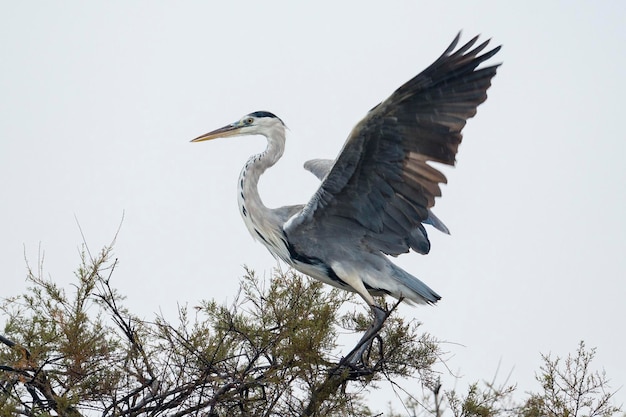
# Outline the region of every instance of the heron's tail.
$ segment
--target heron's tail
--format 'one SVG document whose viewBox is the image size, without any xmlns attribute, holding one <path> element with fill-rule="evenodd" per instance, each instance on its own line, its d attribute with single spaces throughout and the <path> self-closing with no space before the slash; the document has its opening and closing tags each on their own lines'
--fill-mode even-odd
<svg viewBox="0 0 626 417">
<path fill-rule="evenodd" d="M 442 297 L 420 280 L 394 264 L 390 262 L 392 269 L 392 276 L 397 282 L 400 295 L 407 300 L 420 304 L 435 304 Z"/>
</svg>

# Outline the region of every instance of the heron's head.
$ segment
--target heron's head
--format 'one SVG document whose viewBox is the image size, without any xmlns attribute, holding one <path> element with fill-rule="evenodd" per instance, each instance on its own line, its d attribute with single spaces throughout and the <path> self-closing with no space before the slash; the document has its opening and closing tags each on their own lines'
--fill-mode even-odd
<svg viewBox="0 0 626 417">
<path fill-rule="evenodd" d="M 239 120 L 235 122 L 195 138 L 190 142 L 199 142 L 219 138 L 223 138 L 232 136 L 253 135 L 263 135 L 267 137 L 271 136 L 272 131 L 276 129 L 282 129 L 284 132 L 285 126 L 281 119 L 272 113 L 265 111 L 259 111 L 248 114 Z"/>
</svg>

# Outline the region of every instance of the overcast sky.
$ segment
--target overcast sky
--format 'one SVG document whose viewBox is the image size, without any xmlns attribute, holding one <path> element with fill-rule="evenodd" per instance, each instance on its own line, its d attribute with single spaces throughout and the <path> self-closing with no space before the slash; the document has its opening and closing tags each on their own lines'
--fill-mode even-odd
<svg viewBox="0 0 626 417">
<path fill-rule="evenodd" d="M 456 168 L 444 170 L 449 180 L 434 210 L 453 232 L 450 237 L 429 229 L 433 249 L 427 257 L 414 253 L 400 256 L 397 262 L 444 297 L 436 307 L 403 307 L 400 314 L 423 321 L 425 330 L 447 342 L 448 366 L 465 377 L 455 385 L 493 377 L 500 361 L 501 380 L 510 371 L 521 392 L 539 388 L 532 378 L 540 363 L 540 352 L 564 356 L 582 340 L 597 350 L 596 366 L 605 368 L 615 390 L 626 383 L 624 319 L 626 315 L 626 183 L 624 122 L 626 18 L 624 2 L 464 2 L 321 1 L 309 2 L 115 2 L 2 2 L 0 17 L 0 238 L 1 296 L 15 295 L 26 290 L 24 254 L 35 265 L 40 247 L 45 253 L 45 272 L 67 286 L 79 261 L 81 238 L 77 218 L 92 251 L 110 242 L 125 215 L 114 251 L 120 262 L 112 282 L 126 296 L 127 307 L 148 319 L 160 311 L 174 320 L 176 306 L 210 298 L 226 302 L 234 297 L 244 264 L 267 276 L 277 264 L 264 247 L 250 238 L 236 207 L 236 179 L 248 156 L 265 148 L 263 137 L 244 137 L 191 145 L 188 140 L 258 109 L 278 114 L 290 128 L 285 156 L 261 181 L 261 194 L 268 207 L 305 202 L 316 189 L 317 180 L 301 166 L 306 159 L 335 157 L 352 127 L 369 109 L 437 58 L 461 28 L 464 41 L 479 33 L 504 47 L 493 61 L 503 63 L 479 112 L 466 126 Z M 618 403 L 626 402 L 626 387 L 615 396 Z"/>
</svg>

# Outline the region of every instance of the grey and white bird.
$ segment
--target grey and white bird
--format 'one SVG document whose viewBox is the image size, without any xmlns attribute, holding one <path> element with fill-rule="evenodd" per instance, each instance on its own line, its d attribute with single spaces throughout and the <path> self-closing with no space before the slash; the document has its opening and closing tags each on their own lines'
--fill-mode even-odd
<svg viewBox="0 0 626 417">
<path fill-rule="evenodd" d="M 382 320 L 381 311 L 372 295 L 386 295 L 416 303 L 435 304 L 441 297 L 421 280 L 391 262 L 387 255 L 396 256 L 413 250 L 426 255 L 430 249 L 425 223 L 447 234 L 449 229 L 430 211 L 441 193 L 439 184 L 446 183 L 446 177 L 428 162 L 453 165 L 466 121 L 475 115 L 477 106 L 487 99 L 486 92 L 499 64 L 478 69 L 480 64 L 492 57 L 500 50 L 499 46 L 481 55 L 489 40 L 473 48 L 478 36 L 456 50 L 460 33 L 441 56 L 430 66 L 400 87 L 388 98 L 372 108 L 353 129 L 335 161 L 314 159 L 303 166 L 321 179 L 322 183 L 307 204 L 272 208 L 264 206 L 257 187 L 260 176 L 283 156 L 286 138 L 285 125 L 280 118 L 267 111 L 253 112 L 233 123 L 198 137 L 193 142 L 243 135 L 261 135 L 267 139 L 267 149 L 249 158 L 241 172 L 238 183 L 238 201 L 241 214 L 251 235 L 265 245 L 272 255 L 304 274 L 339 288 L 358 293 L 371 307 L 377 319 Z"/>
</svg>

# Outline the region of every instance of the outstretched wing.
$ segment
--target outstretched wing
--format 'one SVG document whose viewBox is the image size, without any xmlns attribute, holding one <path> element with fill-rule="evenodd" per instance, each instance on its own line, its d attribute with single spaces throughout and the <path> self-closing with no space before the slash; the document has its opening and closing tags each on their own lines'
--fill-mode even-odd
<svg viewBox="0 0 626 417">
<path fill-rule="evenodd" d="M 323 241 L 338 235 L 391 255 L 396 255 L 412 250 L 422 253 L 428 253 L 430 245 L 422 223 L 429 222 L 429 209 L 435 205 L 435 197 L 442 195 L 439 184 L 447 182 L 445 176 L 427 162 L 433 161 L 453 166 L 462 137 L 461 132 L 467 120 L 475 115 L 477 106 L 486 100 L 486 94 L 498 65 L 477 69 L 479 65 L 497 53 L 499 46 L 479 56 L 489 40 L 472 49 L 478 37 L 474 38 L 455 52 L 460 33 L 443 54 L 430 66 L 396 90 L 389 98 L 373 108 L 352 131 L 339 156 L 314 196 L 305 207 L 285 224 L 284 231 L 295 245 Z"/>
</svg>

